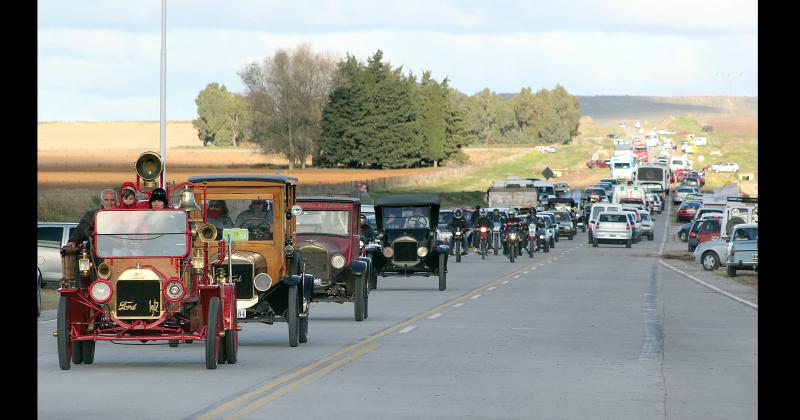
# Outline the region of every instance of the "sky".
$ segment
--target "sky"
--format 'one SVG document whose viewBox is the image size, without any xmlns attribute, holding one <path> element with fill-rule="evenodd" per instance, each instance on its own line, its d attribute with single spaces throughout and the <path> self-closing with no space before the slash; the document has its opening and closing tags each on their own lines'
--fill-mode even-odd
<svg viewBox="0 0 800 420">
<path fill-rule="evenodd" d="M 757 0 L 449 0 L 368 1 L 364 0 L 167 0 L 166 25 L 166 120 L 190 120 L 196 117 L 196 96 L 207 84 L 217 82 L 238 93 L 245 89 L 237 72 L 251 62 L 261 63 L 279 49 L 290 50 L 306 42 L 316 51 L 342 58 L 348 53 L 364 62 L 379 49 L 384 52 L 384 60 L 418 76 L 428 69 L 436 80 L 448 79 L 451 86 L 469 95 L 486 88 L 498 93 L 517 93 L 524 87 L 552 89 L 558 83 L 574 95 L 702 96 L 713 95 L 758 96 L 757 66 L 758 17 Z M 38 0 L 37 79 L 38 121 L 159 121 L 162 0 Z"/>
</svg>

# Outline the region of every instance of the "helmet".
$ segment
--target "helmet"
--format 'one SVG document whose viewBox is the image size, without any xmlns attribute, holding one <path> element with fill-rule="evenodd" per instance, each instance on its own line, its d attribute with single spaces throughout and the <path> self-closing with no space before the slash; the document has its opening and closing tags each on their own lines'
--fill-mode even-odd
<svg viewBox="0 0 800 420">
<path fill-rule="evenodd" d="M 499 209 L 495 208 L 493 211 L 494 216 L 495 215 L 499 215 L 500 213 Z"/>
<path fill-rule="evenodd" d="M 162 201 L 165 205 L 166 206 L 169 202 L 167 198 L 167 194 L 165 190 L 162 188 L 155 188 L 152 192 L 149 201 L 151 203 L 156 200 L 158 200 Z"/>
<path fill-rule="evenodd" d="M 461 208 L 457 208 L 454 210 L 454 214 L 455 218 L 459 219 L 462 218 L 463 214 L 463 210 Z"/>
<path fill-rule="evenodd" d="M 512 209 L 507 212 L 509 218 L 511 218 L 515 217 L 515 210 Z"/>
</svg>

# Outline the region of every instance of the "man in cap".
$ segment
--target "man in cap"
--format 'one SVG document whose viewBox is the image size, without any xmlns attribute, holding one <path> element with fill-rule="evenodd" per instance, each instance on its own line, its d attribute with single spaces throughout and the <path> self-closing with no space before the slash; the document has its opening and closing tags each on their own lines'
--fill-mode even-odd
<svg viewBox="0 0 800 420">
<path fill-rule="evenodd" d="M 74 248 L 79 244 L 89 239 L 94 233 L 94 227 L 95 213 L 101 209 L 110 209 L 116 207 L 117 203 L 117 193 L 112 189 L 105 189 L 100 194 L 101 204 L 99 208 L 87 211 L 80 219 L 77 226 L 73 230 L 67 243 L 67 246 Z"/>
<path fill-rule="evenodd" d="M 249 209 L 242 211 L 237 217 L 235 221 L 235 225 L 243 227 L 242 224 L 245 220 L 253 218 L 264 219 L 271 223 L 273 219 L 271 213 L 267 209 L 266 203 L 262 200 L 251 200 L 249 207 Z"/>
</svg>

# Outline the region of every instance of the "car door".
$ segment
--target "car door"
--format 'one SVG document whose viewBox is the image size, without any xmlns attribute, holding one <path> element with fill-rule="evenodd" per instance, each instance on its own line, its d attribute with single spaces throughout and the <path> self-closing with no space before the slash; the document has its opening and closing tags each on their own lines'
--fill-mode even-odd
<svg viewBox="0 0 800 420">
<path fill-rule="evenodd" d="M 698 232 L 697 242 L 701 243 L 720 238 L 721 232 L 721 224 L 719 219 L 711 219 L 705 221 L 700 228 Z"/>
</svg>

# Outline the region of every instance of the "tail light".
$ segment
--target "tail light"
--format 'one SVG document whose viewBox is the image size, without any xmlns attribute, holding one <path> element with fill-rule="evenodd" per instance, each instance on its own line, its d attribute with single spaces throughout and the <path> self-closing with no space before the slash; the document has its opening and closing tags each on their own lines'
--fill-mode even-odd
<svg viewBox="0 0 800 420">
<path fill-rule="evenodd" d="M 690 238 L 695 238 L 696 236 L 696 232 L 692 231 L 691 231 L 689 235 Z"/>
<path fill-rule="evenodd" d="M 632 229 L 632 225 L 631 224 L 627 224 L 626 227 L 627 230 L 631 230 Z"/>
<path fill-rule="evenodd" d="M 599 229 L 600 225 L 599 221 L 597 224 L 596 222 L 596 226 L 595 224 L 594 227 Z M 590 229 L 591 231 L 591 226 L 592 226 L 590 223 L 589 227 L 590 225 Z"/>
<path fill-rule="evenodd" d="M 729 254 L 731 257 L 735 256 L 735 251 L 732 246 Z"/>
</svg>

